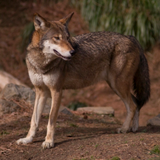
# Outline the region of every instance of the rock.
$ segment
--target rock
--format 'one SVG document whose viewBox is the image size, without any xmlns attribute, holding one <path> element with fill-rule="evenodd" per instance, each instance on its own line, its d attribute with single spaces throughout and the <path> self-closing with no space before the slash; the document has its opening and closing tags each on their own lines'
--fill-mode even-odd
<svg viewBox="0 0 160 160">
<path fill-rule="evenodd" d="M 3 89 L 7 84 L 12 83 L 19 85 L 21 85 L 26 86 L 26 85 L 22 83 L 17 79 L 8 73 L 4 71 L 0 70 L 0 81 L 1 79 L 0 84 L 0 88 L 2 88 Z"/>
<path fill-rule="evenodd" d="M 66 107 L 62 107 L 62 105 L 59 110 L 59 113 L 62 113 L 68 115 L 73 115 L 72 111 Z"/>
<path fill-rule="evenodd" d="M 7 84 L 3 89 L 0 94 L 0 98 L 3 98 L 8 100 L 15 99 L 22 99 L 26 101 L 28 104 L 33 106 L 34 104 L 35 96 L 35 92 L 31 89 L 28 87 L 18 85 L 11 83 L 9 84 Z"/>
<path fill-rule="evenodd" d="M 90 112 L 98 114 L 107 115 L 114 115 L 114 109 L 111 107 L 81 107 L 83 108 L 78 108 L 77 111 Z"/>
<path fill-rule="evenodd" d="M 153 118 L 148 120 L 147 125 L 154 126 L 160 126 L 160 114 L 158 115 L 157 116 Z"/>
<path fill-rule="evenodd" d="M 1 92 L 0 94 L 0 98 L 4 98 L 8 100 L 13 99 L 15 99 L 16 97 L 16 99 L 21 97 L 21 96 L 18 90 L 17 85 L 10 83 L 12 84 L 7 84 Z"/>
<path fill-rule="evenodd" d="M 43 113 L 48 114 L 50 113 L 51 105 L 51 98 L 48 98 L 44 109 L 43 112 Z M 68 115 L 73 115 L 72 111 L 68 108 L 66 107 L 60 106 L 59 111 L 59 113 L 62 113 Z"/>
<path fill-rule="evenodd" d="M 160 114 L 156 116 L 156 117 L 160 118 Z"/>
<path fill-rule="evenodd" d="M 0 94 L 0 114 L 11 113 L 16 111 L 20 109 L 20 106 L 19 106 L 12 101 L 13 100 L 19 101 L 24 100 L 26 104 L 26 105 L 30 106 L 34 106 L 35 96 L 35 92 L 31 89 L 28 87 L 18 85 L 10 83 L 11 84 L 7 84 L 3 89 Z"/>
<path fill-rule="evenodd" d="M 31 89 L 28 87 L 18 85 L 10 83 L 11 84 L 7 84 L 3 89 L 0 94 L 0 114 L 11 113 L 16 111 L 21 108 L 11 100 L 17 100 L 19 101 L 24 100 L 26 105 L 31 106 L 33 107 L 35 102 L 35 92 Z M 51 98 L 48 98 L 46 104 L 44 108 L 43 113 L 48 114 L 50 113 L 51 103 Z M 60 107 L 59 112 L 68 115 L 73 115 L 73 114 L 70 109 L 69 109 L 65 107 Z"/>
<path fill-rule="evenodd" d="M 20 86 L 16 85 L 20 95 L 21 95 L 21 99 L 22 99 L 28 103 L 29 105 L 34 106 L 35 97 L 35 93 L 32 89 L 28 87 Z"/>
<path fill-rule="evenodd" d="M 18 105 L 11 101 L 3 100 L 5 99 L 0 99 L 0 115 L 8 113 L 11 113 L 16 111 L 20 109 L 20 107 Z"/>
</svg>

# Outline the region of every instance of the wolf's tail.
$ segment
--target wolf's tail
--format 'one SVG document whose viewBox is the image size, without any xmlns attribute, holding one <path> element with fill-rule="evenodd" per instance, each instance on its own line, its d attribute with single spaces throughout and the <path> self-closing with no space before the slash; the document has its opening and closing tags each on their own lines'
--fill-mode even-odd
<svg viewBox="0 0 160 160">
<path fill-rule="evenodd" d="M 150 84 L 149 73 L 148 64 L 145 56 L 143 52 L 143 50 L 139 43 L 134 37 L 130 36 L 129 35 L 130 40 L 137 44 L 140 50 L 140 62 L 137 70 L 135 74 L 133 84 L 134 92 L 136 96 L 137 97 L 132 96 L 133 98 L 133 99 L 137 105 L 139 110 L 140 110 L 143 105 L 147 102 L 150 96 Z"/>
</svg>

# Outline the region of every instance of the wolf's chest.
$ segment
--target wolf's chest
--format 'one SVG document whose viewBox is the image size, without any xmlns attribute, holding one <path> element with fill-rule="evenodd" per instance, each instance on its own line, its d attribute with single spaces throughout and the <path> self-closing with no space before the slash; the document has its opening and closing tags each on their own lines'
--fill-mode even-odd
<svg viewBox="0 0 160 160">
<path fill-rule="evenodd" d="M 29 76 L 31 81 L 33 85 L 38 86 L 42 86 L 44 85 L 49 86 L 53 86 L 57 83 L 59 76 L 59 72 L 44 74 L 39 73 L 31 71 L 29 71 Z"/>
<path fill-rule="evenodd" d="M 42 74 L 37 73 L 33 71 L 29 71 L 29 73 L 28 71 L 30 79 L 32 83 L 32 84 L 36 86 L 40 86 L 43 85 L 43 79 Z"/>
</svg>

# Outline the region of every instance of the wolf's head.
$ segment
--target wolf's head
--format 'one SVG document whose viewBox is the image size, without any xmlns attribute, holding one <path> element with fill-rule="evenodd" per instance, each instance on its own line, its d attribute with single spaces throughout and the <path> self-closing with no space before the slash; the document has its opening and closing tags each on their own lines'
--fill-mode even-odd
<svg viewBox="0 0 160 160">
<path fill-rule="evenodd" d="M 35 31 L 33 35 L 32 42 L 36 44 L 37 43 L 42 50 L 43 53 L 48 54 L 52 54 L 56 57 L 59 57 L 65 60 L 70 60 L 70 59 L 74 53 L 75 52 L 73 48 L 69 42 L 70 36 L 68 29 L 68 24 L 71 19 L 73 15 L 73 12 L 66 17 L 57 21 L 48 21 L 44 18 L 38 14 L 35 15 L 34 20 Z"/>
</svg>

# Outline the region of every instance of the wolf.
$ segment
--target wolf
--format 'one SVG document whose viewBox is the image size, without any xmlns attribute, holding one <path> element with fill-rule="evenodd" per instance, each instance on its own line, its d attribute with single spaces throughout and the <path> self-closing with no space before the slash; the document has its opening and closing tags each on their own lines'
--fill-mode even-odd
<svg viewBox="0 0 160 160">
<path fill-rule="evenodd" d="M 29 131 L 26 137 L 17 140 L 17 144 L 26 144 L 32 142 L 37 130 L 42 112 L 48 97 L 51 96 L 52 100 L 45 140 L 42 144 L 42 148 L 49 148 L 54 147 L 54 138 L 56 122 L 63 89 L 79 89 L 96 83 L 102 81 L 106 81 L 113 90 L 121 99 L 123 101 L 127 111 L 127 116 L 121 128 L 118 128 L 118 133 L 125 133 L 128 131 L 136 132 L 139 125 L 139 112 L 142 107 L 148 100 L 150 96 L 150 83 L 148 65 L 147 61 L 143 52 L 143 50 L 136 38 L 132 36 L 127 36 L 117 33 L 100 31 L 102 32 L 93 32 L 80 35 L 73 37 L 69 34 L 68 25 L 74 13 L 72 13 L 58 21 L 48 21 L 37 13 L 34 17 L 34 22 L 35 30 L 33 34 L 32 40 L 27 49 L 26 63 L 28 68 L 29 77 L 35 88 L 36 96 L 33 114 L 31 119 L 31 123 Z"/>
</svg>

